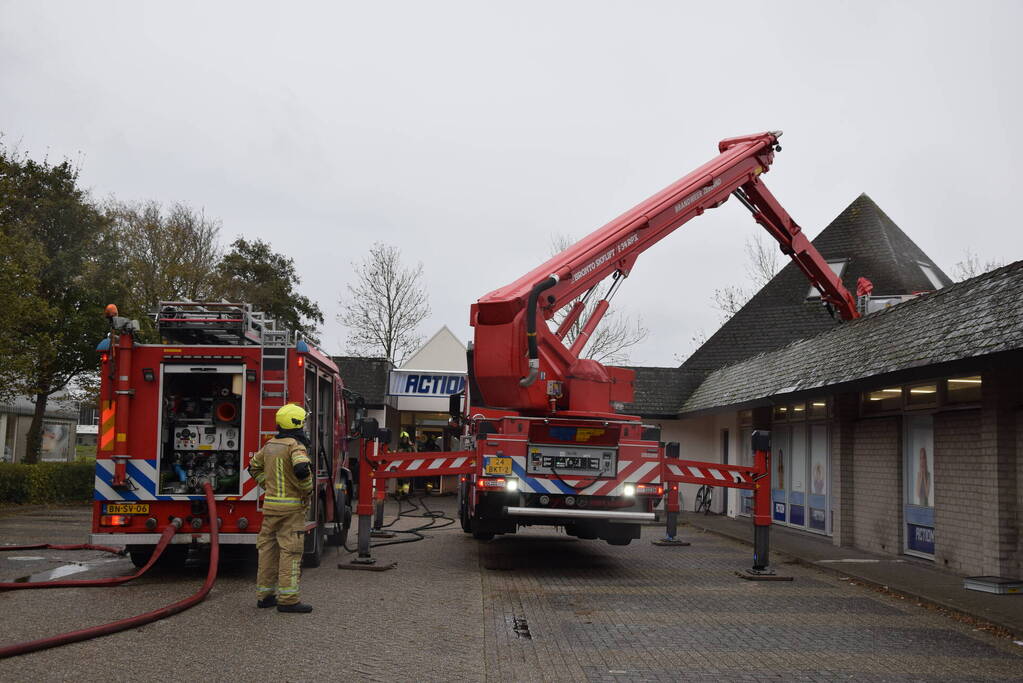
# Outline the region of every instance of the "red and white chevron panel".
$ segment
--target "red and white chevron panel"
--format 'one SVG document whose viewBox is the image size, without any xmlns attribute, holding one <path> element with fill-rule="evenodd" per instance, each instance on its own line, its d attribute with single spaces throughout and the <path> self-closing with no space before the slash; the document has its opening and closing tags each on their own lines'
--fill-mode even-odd
<svg viewBox="0 0 1023 683">
<path fill-rule="evenodd" d="M 423 457 L 423 454 L 407 455 L 388 454 L 380 459 L 385 463 L 374 473 L 377 478 L 435 476 L 443 474 L 459 474 L 472 472 L 475 468 L 476 458 L 470 455 Z"/>
<path fill-rule="evenodd" d="M 665 466 L 664 480 L 692 483 L 709 484 L 713 486 L 740 488 L 753 488 L 755 473 L 752 468 L 686 461 L 666 461 Z"/>
</svg>

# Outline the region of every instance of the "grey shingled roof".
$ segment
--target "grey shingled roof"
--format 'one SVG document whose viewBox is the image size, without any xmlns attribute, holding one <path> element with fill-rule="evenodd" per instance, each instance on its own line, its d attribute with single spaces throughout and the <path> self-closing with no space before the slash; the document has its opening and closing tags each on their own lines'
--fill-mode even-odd
<svg viewBox="0 0 1023 683">
<path fill-rule="evenodd" d="M 681 397 L 690 395 L 703 378 L 703 373 L 695 373 L 678 368 L 644 367 L 629 367 L 635 372 L 634 391 L 636 402 L 627 404 L 621 412 L 651 418 L 662 418 L 669 419 L 677 417 L 681 406 Z"/>
<path fill-rule="evenodd" d="M 683 369 L 706 373 L 728 364 L 782 347 L 796 340 L 812 336 L 836 326 L 839 322 L 828 314 L 817 300 L 807 301 L 809 283 L 793 262 L 789 262 L 781 271 L 681 365 Z M 952 282 L 910 238 L 865 194 L 861 194 L 811 242 L 827 260 L 848 259 L 842 278 L 845 288 L 855 293 L 857 279 L 863 275 L 874 283 L 873 295 L 908 294 L 935 289 L 918 265 L 922 263 L 930 265 L 946 286 Z"/>
<path fill-rule="evenodd" d="M 345 387 L 361 395 L 368 406 L 383 406 L 387 389 L 388 375 L 393 366 L 387 359 L 347 356 L 335 356 L 331 359 L 337 364 Z"/>
<path fill-rule="evenodd" d="M 780 350 L 760 355 L 714 371 L 683 404 L 682 414 L 749 403 L 760 399 L 828 387 L 900 371 L 1023 349 L 1023 260 L 1005 267 L 845 324 L 809 339 L 797 341 Z"/>
</svg>

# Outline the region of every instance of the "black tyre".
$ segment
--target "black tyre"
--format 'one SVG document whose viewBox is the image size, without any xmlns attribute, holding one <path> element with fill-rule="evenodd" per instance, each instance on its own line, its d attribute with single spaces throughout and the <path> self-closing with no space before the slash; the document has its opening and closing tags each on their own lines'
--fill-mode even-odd
<svg viewBox="0 0 1023 683">
<path fill-rule="evenodd" d="M 471 520 L 471 532 L 473 539 L 481 541 L 488 541 L 493 539 L 496 534 L 492 531 L 486 530 L 482 525 L 479 519 L 475 518 Z"/>
<path fill-rule="evenodd" d="M 632 540 L 631 538 L 615 538 L 613 539 L 608 539 L 607 541 L 610 545 L 619 546 L 626 546 L 630 544 Z"/>
<path fill-rule="evenodd" d="M 464 483 L 460 485 L 459 520 L 462 531 L 468 533 L 472 533 L 471 522 L 469 515 L 468 494 L 467 488 Z"/>
<path fill-rule="evenodd" d="M 336 546 L 343 546 L 346 544 L 351 524 L 352 512 L 350 504 L 350 500 L 347 495 L 347 488 L 343 491 L 335 490 L 336 499 L 335 518 L 336 522 L 331 524 L 330 532 L 326 538 L 327 545 Z"/>
<path fill-rule="evenodd" d="M 184 567 L 187 557 L 187 547 L 182 545 L 169 545 L 165 549 L 154 565 L 154 569 L 163 570 L 175 570 Z M 128 556 L 135 567 L 142 568 L 147 564 L 156 546 L 127 546 Z"/>
</svg>

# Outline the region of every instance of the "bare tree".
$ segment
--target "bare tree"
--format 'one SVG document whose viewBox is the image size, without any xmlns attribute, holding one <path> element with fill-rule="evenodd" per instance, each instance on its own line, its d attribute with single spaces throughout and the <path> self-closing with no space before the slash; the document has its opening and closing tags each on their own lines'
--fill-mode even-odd
<svg viewBox="0 0 1023 683">
<path fill-rule="evenodd" d="M 982 263 L 978 255 L 968 247 L 964 251 L 964 256 L 962 260 L 954 264 L 952 271 L 952 279 L 957 282 L 969 279 L 1003 266 L 1005 263 L 995 259 L 988 260 Z"/>
<path fill-rule="evenodd" d="M 346 285 L 347 296 L 342 295 L 339 302 L 343 310 L 336 319 L 348 329 L 348 350 L 357 355 L 385 357 L 398 366 L 423 343 L 424 337 L 418 333 L 419 326 L 431 313 L 428 296 L 423 284 L 423 267 L 421 262 L 414 267 L 404 267 L 399 248 L 377 242 L 372 246 L 368 255 L 361 263 L 354 263 L 357 283 Z"/>
<path fill-rule="evenodd" d="M 124 306 L 126 314 L 140 317 L 154 309 L 160 300 L 179 299 L 203 300 L 216 296 L 217 268 L 221 258 L 219 242 L 220 222 L 183 204 L 173 204 L 167 212 L 158 202 L 130 203 L 111 201 L 106 205 L 106 214 L 112 221 L 118 245 L 125 262 L 127 281 L 131 283 Z"/>
<path fill-rule="evenodd" d="M 774 242 L 758 233 L 746 238 L 745 246 L 746 260 L 746 270 L 748 286 L 734 285 L 715 290 L 713 295 L 714 305 L 721 313 L 721 321 L 725 322 L 746 304 L 753 295 L 769 283 L 781 268 L 780 252 Z"/>
<path fill-rule="evenodd" d="M 642 323 L 642 318 L 638 315 L 633 318 L 620 310 L 606 314 L 591 336 L 584 349 L 584 356 L 602 363 L 622 365 L 628 362 L 630 350 L 647 338 L 649 331 Z M 564 339 L 566 345 L 571 346 L 581 331 L 584 323 L 597 303 L 592 301 L 569 329 Z M 557 234 L 551 237 L 551 254 L 556 255 L 575 243 L 568 235 Z M 555 328 L 559 327 L 572 308 L 570 303 L 555 315 L 553 322 Z"/>
<path fill-rule="evenodd" d="M 683 352 L 673 354 L 673 359 L 681 365 L 698 349 L 707 341 L 708 337 L 702 328 L 698 328 L 691 333 L 688 346 Z"/>
</svg>

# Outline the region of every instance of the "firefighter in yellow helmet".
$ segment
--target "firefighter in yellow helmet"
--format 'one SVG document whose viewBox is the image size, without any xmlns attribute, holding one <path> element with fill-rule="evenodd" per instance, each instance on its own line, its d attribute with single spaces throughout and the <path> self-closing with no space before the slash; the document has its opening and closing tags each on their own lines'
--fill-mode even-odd
<svg viewBox="0 0 1023 683">
<path fill-rule="evenodd" d="M 312 606 L 299 602 L 299 584 L 305 533 L 306 511 L 313 491 L 314 475 L 308 454 L 309 440 L 303 429 L 307 411 L 297 404 L 289 404 L 280 408 L 275 415 L 279 432 L 254 455 L 248 468 L 251 475 L 265 491 L 262 525 L 257 539 L 258 559 L 257 588 L 258 599 L 257 606 L 261 608 L 277 607 L 278 612 L 308 613 L 312 611 Z"/>
</svg>

